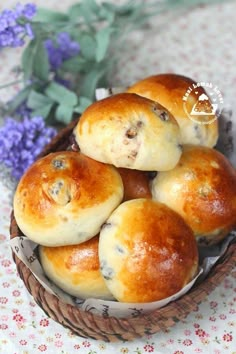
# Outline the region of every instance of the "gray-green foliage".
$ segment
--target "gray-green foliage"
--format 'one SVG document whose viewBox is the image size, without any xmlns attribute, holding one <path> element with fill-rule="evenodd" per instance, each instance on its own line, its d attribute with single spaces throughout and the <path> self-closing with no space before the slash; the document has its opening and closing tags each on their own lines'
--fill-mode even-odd
<svg viewBox="0 0 236 354">
<path fill-rule="evenodd" d="M 26 102 L 28 107 L 32 110 L 32 115 L 41 115 L 51 124 L 58 122 L 68 124 L 75 113 L 81 113 L 93 101 L 95 89 L 101 84 L 106 85 L 108 77 L 118 58 L 113 54 L 119 51 L 121 41 L 125 39 L 129 32 L 145 24 L 150 17 L 158 13 L 181 6 L 194 5 L 206 1 L 188 0 L 156 0 L 144 2 L 140 0 L 131 0 L 120 6 L 105 1 L 98 5 L 95 0 L 84 0 L 74 4 L 64 13 L 57 12 L 43 8 L 39 9 L 31 24 L 35 36 L 27 45 L 22 56 L 21 65 L 24 82 L 24 89 L 8 104 L 8 112 L 13 113 L 22 102 Z M 73 40 L 79 43 L 80 51 L 77 55 L 65 61 L 55 73 L 50 68 L 47 52 L 43 42 L 48 38 L 55 39 L 58 32 L 68 32 Z M 69 89 L 55 79 L 56 77 L 70 82 Z M 112 49 L 113 56 L 110 55 Z"/>
</svg>

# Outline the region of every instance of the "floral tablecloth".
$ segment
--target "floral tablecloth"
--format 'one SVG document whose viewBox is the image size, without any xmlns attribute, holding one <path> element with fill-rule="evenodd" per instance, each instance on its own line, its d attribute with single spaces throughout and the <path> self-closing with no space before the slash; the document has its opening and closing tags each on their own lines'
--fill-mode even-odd
<svg viewBox="0 0 236 354">
<path fill-rule="evenodd" d="M 47 353 L 70 354 L 75 353 L 93 354 L 102 353 L 130 353 L 191 354 L 195 353 L 214 354 L 236 354 L 236 269 L 232 271 L 199 307 L 197 311 L 190 314 L 185 321 L 177 324 L 164 333 L 160 333 L 130 342 L 111 344 L 78 337 L 46 316 L 26 290 L 16 271 L 9 245 L 9 224 L 12 201 L 12 191 L 0 180 L 0 353 L 6 354 Z M 235 40 L 236 36 L 236 25 L 235 21 L 236 1 L 226 2 L 222 1 L 220 4 L 196 7 L 190 11 L 180 11 L 155 18 L 151 21 L 152 27 L 142 32 L 136 32 L 130 37 L 126 46 L 120 54 L 120 58 L 116 73 L 109 79 L 113 86 L 128 85 L 138 79 L 159 72 L 177 72 L 194 78 L 198 81 L 208 81 L 217 85 L 223 94 L 225 107 L 236 113 L 236 70 L 235 66 L 236 60 Z M 10 70 L 19 63 L 20 49 L 1 52 L 0 59 L 1 68 L 0 77 L 0 83 L 4 84 L 14 79 L 14 74 Z M 63 10 L 74 1 L 68 0 L 61 2 L 54 0 L 48 0 L 46 6 Z M 17 85 L 12 88 L 5 89 L 0 91 L 0 100 L 6 100 L 12 93 L 18 89 Z M 5 7 L 9 7 L 18 1 L 9 0 L 0 2 L 0 11 Z M 40 5 L 45 5 L 44 0 L 34 1 Z"/>
</svg>

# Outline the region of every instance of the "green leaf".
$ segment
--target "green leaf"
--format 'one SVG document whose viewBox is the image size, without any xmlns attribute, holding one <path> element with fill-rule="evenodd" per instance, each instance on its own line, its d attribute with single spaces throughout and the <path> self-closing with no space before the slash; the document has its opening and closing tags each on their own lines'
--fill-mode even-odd
<svg viewBox="0 0 236 354">
<path fill-rule="evenodd" d="M 141 0 L 142 1 L 132 1 L 132 0 L 127 2 L 122 5 L 113 5 L 113 8 L 116 13 L 117 14 L 121 16 L 127 16 L 125 17 L 132 15 L 134 12 L 139 11 L 145 11 L 145 9 L 149 8 L 150 4 L 149 5 L 143 4 L 145 3 Z M 158 9 L 160 6 L 160 4 L 155 4 L 155 5 Z M 111 6 L 110 3 L 109 6 Z M 177 0 L 174 0 L 175 1 Z"/>
<path fill-rule="evenodd" d="M 62 104 L 60 104 L 57 108 L 55 113 L 56 117 L 57 120 L 65 124 L 67 124 L 71 121 L 73 113 L 73 107 Z"/>
<path fill-rule="evenodd" d="M 93 19 L 94 15 L 98 15 L 97 14 L 99 10 L 100 6 L 97 5 L 96 1 L 92 0 L 87 0 L 80 3 L 77 3 L 71 6 L 68 11 L 69 16 L 71 20 L 75 20 L 81 17 L 88 23 Z"/>
<path fill-rule="evenodd" d="M 83 18 L 88 24 L 92 21 L 93 17 L 93 16 L 90 10 L 89 6 L 87 6 L 87 1 L 83 1 L 85 2 L 82 2 L 80 7 L 81 16 L 83 16 Z"/>
<path fill-rule="evenodd" d="M 88 33 L 84 33 L 80 38 L 79 40 L 81 53 L 85 58 L 85 59 L 90 60 L 94 59 L 96 54 L 96 41 L 93 35 L 92 35 Z"/>
<path fill-rule="evenodd" d="M 79 113 L 83 113 L 83 112 L 86 108 L 92 104 L 92 100 L 86 97 L 81 96 L 79 99 L 79 104 L 74 108 L 74 112 Z"/>
<path fill-rule="evenodd" d="M 47 51 L 42 40 L 40 39 L 38 39 L 35 51 L 33 62 L 33 72 L 34 76 L 38 78 L 43 81 L 47 81 L 49 78 L 49 72 L 50 68 L 49 67 L 49 63 Z"/>
<path fill-rule="evenodd" d="M 32 77 L 33 69 L 33 65 L 34 57 L 36 50 L 37 42 L 36 40 L 32 40 L 24 50 L 22 55 L 21 62 L 22 68 L 24 75 L 24 80 L 27 81 Z"/>
<path fill-rule="evenodd" d="M 69 106 L 72 107 L 76 105 L 78 101 L 78 98 L 76 94 L 65 87 L 55 82 L 51 82 L 46 89 L 45 92 L 46 95 L 53 100 L 63 105 Z"/>
<path fill-rule="evenodd" d="M 39 107 L 39 108 L 34 110 L 31 115 L 32 117 L 35 116 L 40 116 L 44 118 L 45 120 L 48 117 L 54 104 L 53 103 L 49 103 L 51 104 L 48 104 L 44 106 Z"/>
<path fill-rule="evenodd" d="M 115 8 L 112 4 L 104 3 L 102 3 L 98 13 L 99 18 L 102 19 L 107 20 L 110 24 L 114 22 L 115 18 Z"/>
<path fill-rule="evenodd" d="M 77 73 L 82 72 L 85 70 L 86 72 L 92 66 L 92 62 L 87 60 L 84 58 L 80 56 L 75 56 L 77 57 L 72 57 L 72 58 L 65 61 L 63 63 L 61 67 L 62 70 L 64 71 L 68 71 L 73 73 Z"/>
<path fill-rule="evenodd" d="M 19 106 L 26 100 L 32 88 L 31 86 L 28 86 L 23 89 L 7 104 L 8 112 L 9 113 L 10 113 L 14 112 L 17 108 Z"/>
<path fill-rule="evenodd" d="M 34 90 L 32 90 L 29 95 L 28 97 L 27 104 L 28 107 L 35 110 L 41 108 L 45 106 L 53 103 L 53 101 L 48 97 Z"/>
<path fill-rule="evenodd" d="M 103 60 L 105 56 L 109 46 L 110 42 L 111 35 L 114 30 L 110 27 L 107 27 L 103 28 L 96 33 L 95 38 L 97 43 L 96 52 L 96 58 L 97 62 L 99 62 Z"/>
<path fill-rule="evenodd" d="M 69 17 L 72 22 L 73 22 L 78 18 L 81 16 L 81 5 L 80 3 L 76 3 L 69 7 L 68 12 Z"/>
<path fill-rule="evenodd" d="M 95 90 L 100 79 L 105 75 L 106 71 L 106 67 L 104 65 L 103 67 L 95 69 L 94 69 L 87 74 L 84 79 L 83 83 L 81 87 L 81 95 L 86 97 L 90 99 L 93 99 L 95 94 Z"/>
<path fill-rule="evenodd" d="M 95 0 L 86 0 L 86 4 L 92 13 L 97 14 L 97 11 L 98 13 L 100 7 Z M 84 2 L 85 4 L 85 1 Z"/>
<path fill-rule="evenodd" d="M 35 16 L 34 17 L 33 21 L 43 22 L 47 22 L 51 23 L 54 22 L 69 21 L 69 16 L 63 13 L 62 13 L 44 8 L 43 7 L 39 7 Z"/>
<path fill-rule="evenodd" d="M 94 14 L 95 16 L 97 12 L 99 7 L 96 5 L 95 1 L 91 0 L 87 0 L 82 2 L 80 8 L 81 14 L 86 22 L 89 24 L 94 18 Z"/>
</svg>

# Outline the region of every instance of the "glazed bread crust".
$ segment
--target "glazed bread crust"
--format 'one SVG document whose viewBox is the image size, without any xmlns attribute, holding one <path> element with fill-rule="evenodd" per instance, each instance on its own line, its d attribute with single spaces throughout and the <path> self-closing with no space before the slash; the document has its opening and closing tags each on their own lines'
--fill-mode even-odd
<svg viewBox="0 0 236 354">
<path fill-rule="evenodd" d="M 71 295 L 82 299 L 91 298 L 99 298 L 107 300 L 111 300 L 114 299 L 106 286 L 105 282 L 100 272 L 98 253 L 98 248 L 99 236 L 96 236 L 91 239 L 78 245 L 74 245 L 57 247 L 50 247 L 40 246 L 39 249 L 40 261 L 45 273 L 48 277 L 53 282 L 67 293 Z"/>
<path fill-rule="evenodd" d="M 26 172 L 19 182 L 14 198 L 14 209 L 15 217 L 20 228 L 24 234 L 37 243 L 46 246 L 60 246 L 80 243 L 85 241 L 96 235 L 100 230 L 101 226 L 116 206 L 120 203 L 123 198 L 123 185 L 121 177 L 114 167 L 93 160 L 78 152 L 66 151 L 50 154 L 36 161 Z"/>
<path fill-rule="evenodd" d="M 192 280 L 198 269 L 198 254 L 197 243 L 191 230 L 179 215 L 163 204 L 149 199 L 142 198 L 124 202 L 113 212 L 103 227 L 100 234 L 99 249 L 99 256 L 102 274 L 110 291 L 119 302 L 127 302 L 138 303 L 157 301 L 172 295 L 177 292 Z"/>
<path fill-rule="evenodd" d="M 82 153 L 96 160 L 119 167 L 148 171 L 159 170 L 168 170 L 173 168 L 177 164 L 182 152 L 179 126 L 174 118 L 167 110 L 157 103 L 143 97 L 133 94 L 124 93 L 112 96 L 96 102 L 89 106 L 82 115 L 77 125 L 74 130 L 75 138 L 80 148 Z"/>
<path fill-rule="evenodd" d="M 158 102 L 168 110 L 174 116 L 178 123 L 181 131 L 181 136 L 183 144 L 190 144 L 201 145 L 210 147 L 214 147 L 218 139 L 218 123 L 217 119 L 208 124 L 200 124 L 191 120 L 186 112 L 183 99 L 188 89 L 193 87 L 193 84 L 198 85 L 195 81 L 187 77 L 180 75 L 178 74 L 165 74 L 153 75 L 137 82 L 128 88 L 127 92 L 134 93 Z M 186 106 L 187 112 L 191 112 L 191 108 L 198 101 L 193 89 L 189 94 Z M 199 96 L 207 93 L 201 85 L 197 90 Z M 195 120 L 202 119 L 201 115 L 195 116 Z M 214 117 L 206 115 L 205 118 L 211 120 Z"/>
<path fill-rule="evenodd" d="M 180 161 L 172 171 L 158 173 L 151 183 L 151 189 L 153 198 L 167 205 L 181 215 L 192 229 L 199 243 L 205 245 L 209 245 L 220 242 L 236 224 L 236 171 L 224 155 L 214 149 L 201 146 L 185 145 L 183 151 Z"/>
<path fill-rule="evenodd" d="M 120 173 L 122 180 L 124 188 L 124 196 L 123 201 L 130 200 L 130 199 L 147 198 L 152 198 L 152 196 L 150 188 L 150 178 L 147 172 L 142 171 L 123 168 L 118 168 L 118 172 Z"/>
</svg>

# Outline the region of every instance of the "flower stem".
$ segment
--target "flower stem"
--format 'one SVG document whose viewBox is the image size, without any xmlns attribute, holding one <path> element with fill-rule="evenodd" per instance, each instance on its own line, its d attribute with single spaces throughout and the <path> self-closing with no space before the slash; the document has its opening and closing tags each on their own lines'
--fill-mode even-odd
<svg viewBox="0 0 236 354">
<path fill-rule="evenodd" d="M 3 89 L 14 85 L 20 83 L 24 82 L 24 80 L 22 79 L 18 79 L 20 80 L 16 80 L 14 81 L 0 86 L 0 89 Z"/>
</svg>

